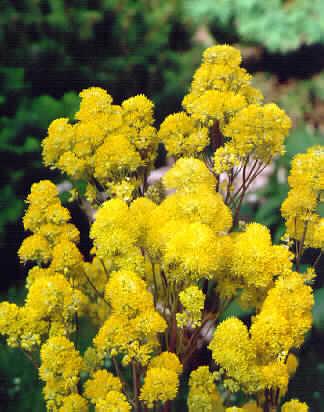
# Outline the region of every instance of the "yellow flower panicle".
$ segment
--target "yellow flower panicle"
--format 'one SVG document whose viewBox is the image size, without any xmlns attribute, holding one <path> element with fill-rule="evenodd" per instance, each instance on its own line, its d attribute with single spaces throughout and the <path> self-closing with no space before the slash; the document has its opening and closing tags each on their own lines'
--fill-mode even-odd
<svg viewBox="0 0 324 412">
<path fill-rule="evenodd" d="M 136 273 L 124 270 L 112 273 L 105 290 L 105 297 L 110 304 L 112 309 L 112 313 L 100 329 L 94 340 L 94 343 L 102 358 L 108 353 L 112 356 L 119 354 L 123 354 L 123 363 L 127 364 L 134 359 L 143 365 L 147 364 L 155 349 L 159 347 L 157 336 L 165 330 L 167 325 L 163 317 L 155 310 L 153 302 L 153 297 L 147 289 L 146 283 Z"/>
<path fill-rule="evenodd" d="M 256 361 L 256 357 L 255 350 L 247 329 L 243 322 L 236 318 L 232 317 L 225 320 L 217 327 L 213 338 L 208 348 L 212 351 L 213 358 L 224 370 L 230 379 L 224 382 L 230 389 L 234 388 L 238 390 L 240 386 L 248 392 L 254 392 L 257 386 L 257 372 L 255 367 Z M 233 384 L 233 379 L 236 383 L 236 388 Z"/>
<path fill-rule="evenodd" d="M 203 161 L 189 157 L 179 159 L 171 169 L 164 175 L 163 180 L 164 185 L 169 189 L 181 190 L 191 192 L 198 191 L 204 188 L 211 191 L 215 191 L 216 181 L 214 177 L 208 169 Z"/>
<path fill-rule="evenodd" d="M 84 90 L 80 94 L 81 99 L 80 110 L 75 114 L 76 119 L 83 121 L 91 120 L 95 117 L 100 114 L 109 112 L 113 100 L 111 96 L 104 90 L 98 87 L 91 87 Z"/>
<path fill-rule="evenodd" d="M 229 144 L 234 146 L 237 154 L 242 157 L 250 153 L 256 158 L 266 163 L 274 156 L 278 154 L 283 154 L 284 148 L 284 140 L 288 133 L 291 127 L 291 122 L 288 116 L 276 104 L 267 104 L 263 106 L 259 106 L 253 104 L 243 109 L 224 127 L 223 131 L 224 135 L 230 138 Z"/>
<path fill-rule="evenodd" d="M 129 223 L 131 218 L 131 214 L 127 204 L 123 201 L 119 199 L 113 199 L 103 203 L 97 212 L 95 217 L 95 221 L 92 226 L 90 232 L 90 236 L 93 240 L 97 256 L 105 261 L 107 265 L 107 269 L 114 270 L 124 269 L 134 271 L 138 273 L 142 273 L 144 264 L 143 257 L 141 252 L 136 243 L 140 235 L 140 230 L 135 221 L 133 220 L 132 231 L 128 230 Z"/>
<path fill-rule="evenodd" d="M 132 272 L 123 270 L 125 271 L 113 272 L 111 275 L 105 290 L 105 296 L 111 305 L 113 312 L 115 313 L 124 315 L 130 318 L 134 317 L 140 313 L 153 308 L 153 297 L 149 292 L 145 283 L 139 276 Z"/>
<path fill-rule="evenodd" d="M 119 379 L 106 370 L 102 369 L 97 371 L 93 374 L 92 378 L 86 381 L 85 385 L 84 396 L 89 399 L 92 403 L 97 404 L 100 400 L 104 400 L 110 391 L 115 391 L 120 392 L 122 389 L 122 385 Z"/>
<path fill-rule="evenodd" d="M 214 274 L 220 266 L 220 254 L 221 244 L 212 230 L 206 225 L 199 223 L 190 223 L 188 224 L 183 224 L 170 240 L 166 242 L 165 247 L 164 262 L 168 277 L 183 280 L 189 279 L 197 281 L 202 278 L 212 278 Z"/>
<path fill-rule="evenodd" d="M 179 383 L 179 379 L 177 373 L 173 370 L 168 369 L 159 367 L 153 367 L 148 369 L 144 380 L 144 384 L 141 389 L 140 398 L 149 408 L 153 407 L 155 402 L 159 402 L 164 403 L 167 401 L 175 399 L 178 391 Z"/>
<path fill-rule="evenodd" d="M 222 400 L 220 395 L 215 384 L 215 378 L 214 374 L 210 372 L 208 366 L 200 366 L 195 370 L 191 372 L 189 382 L 189 392 L 188 399 L 187 403 L 189 412 L 204 412 L 223 411 Z"/>
<path fill-rule="evenodd" d="M 256 347 L 263 359 L 267 359 L 275 356 L 284 351 L 287 352 L 292 348 L 298 348 L 303 342 L 305 333 L 310 329 L 312 322 L 312 308 L 314 303 L 314 299 L 311 287 L 304 284 L 304 279 L 299 273 L 293 272 L 277 280 L 274 287 L 270 290 L 265 300 L 260 313 L 256 317 L 251 329 L 252 338 L 256 344 Z M 269 341 L 269 336 L 273 338 Z"/>
<path fill-rule="evenodd" d="M 83 397 L 78 394 L 75 393 L 63 398 L 63 402 L 62 406 L 58 409 L 58 412 L 88 412 L 89 408 L 87 401 Z"/>
<path fill-rule="evenodd" d="M 281 212 L 286 221 L 287 234 L 292 238 L 302 242 L 304 246 L 321 249 L 324 249 L 324 218 L 319 215 L 318 208 L 322 201 L 322 193 L 324 189 L 324 150 L 322 146 L 314 146 L 305 153 L 296 155 L 292 162 L 292 165 L 288 182 L 291 188 L 281 208 Z"/>
<path fill-rule="evenodd" d="M 284 403 L 281 409 L 281 412 L 308 412 L 309 410 L 307 404 L 296 399 L 293 399 Z"/>
<path fill-rule="evenodd" d="M 179 293 L 179 298 L 184 310 L 182 313 L 176 313 L 177 324 L 180 328 L 188 325 L 189 323 L 193 328 L 200 326 L 202 316 L 202 312 L 204 308 L 205 296 L 201 290 L 195 285 L 187 288 Z"/>
<path fill-rule="evenodd" d="M 75 116 L 77 122 L 72 124 L 65 118 L 55 120 L 49 127 L 47 136 L 43 141 L 43 155 L 44 163 L 48 166 L 59 169 L 73 179 L 97 180 L 101 186 L 110 190 L 115 196 L 115 187 L 123 180 L 130 175 L 135 175 L 144 167 L 149 170 L 153 165 L 157 150 L 158 142 L 157 133 L 153 125 L 153 103 L 142 94 L 125 100 L 121 106 L 114 105 L 112 97 L 105 90 L 98 87 L 91 87 L 80 92 L 81 101 L 80 109 Z"/>
<path fill-rule="evenodd" d="M 314 300 L 311 288 L 304 284 L 304 280 L 299 273 L 291 272 L 279 278 L 276 282 L 274 287 L 270 289 L 258 315 L 253 320 L 250 330 L 239 320 L 235 318 L 228 318 L 217 327 L 212 341 L 209 346 L 212 351 L 214 360 L 218 363 L 229 379 L 229 389 L 235 391 L 241 388 L 248 393 L 255 393 L 262 389 L 280 389 L 281 393 L 285 393 L 287 388 L 291 366 L 287 360 L 288 352 L 294 348 L 299 348 L 303 341 L 306 332 L 310 329 L 312 320 L 312 308 Z"/>
<path fill-rule="evenodd" d="M 57 406 L 60 406 L 63 402 L 65 397 L 77 392 L 77 387 L 79 380 L 79 376 L 82 366 L 82 358 L 78 352 L 74 347 L 73 343 L 63 336 L 56 336 L 51 338 L 42 346 L 40 354 L 41 360 L 41 365 L 39 369 L 39 377 L 45 382 L 45 386 L 43 390 L 45 399 L 48 401 L 48 410 L 53 403 Z"/>
<path fill-rule="evenodd" d="M 104 399 L 100 399 L 96 405 L 96 412 L 104 412 L 108 411 L 115 412 L 130 412 L 131 410 L 131 406 L 128 402 L 125 395 L 122 393 L 114 390 L 110 390 Z"/>
<path fill-rule="evenodd" d="M 285 246 L 272 245 L 269 228 L 257 223 L 249 223 L 245 231 L 237 235 L 234 240 L 231 265 L 231 271 L 233 278 L 240 282 L 244 289 L 240 299 L 244 306 L 260 306 L 268 289 L 272 286 L 274 278 L 290 270 L 292 266 L 292 255 Z"/>
<path fill-rule="evenodd" d="M 180 362 L 178 356 L 171 352 L 162 352 L 162 353 L 155 357 L 151 360 L 148 367 L 151 368 L 163 368 L 167 369 L 172 370 L 178 374 L 179 376 L 182 372 L 183 368 L 181 363 Z"/>
<path fill-rule="evenodd" d="M 189 116 L 184 112 L 180 112 L 168 116 L 162 123 L 158 134 L 159 138 L 165 145 L 169 155 L 173 155 L 177 157 L 184 156 L 192 156 L 203 151 L 209 142 L 208 129 L 199 125 L 194 119 Z"/>
</svg>

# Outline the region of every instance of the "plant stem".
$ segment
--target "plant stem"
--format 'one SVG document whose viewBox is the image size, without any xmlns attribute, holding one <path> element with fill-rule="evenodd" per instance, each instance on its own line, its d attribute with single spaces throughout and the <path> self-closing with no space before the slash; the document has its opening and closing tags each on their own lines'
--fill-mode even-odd
<svg viewBox="0 0 324 412">
<path fill-rule="evenodd" d="M 138 376 L 135 362 L 133 360 L 132 365 L 132 375 L 133 383 L 134 401 L 134 406 L 135 412 L 139 412 L 140 411 L 139 406 L 140 408 L 138 394 L 139 387 Z"/>
</svg>

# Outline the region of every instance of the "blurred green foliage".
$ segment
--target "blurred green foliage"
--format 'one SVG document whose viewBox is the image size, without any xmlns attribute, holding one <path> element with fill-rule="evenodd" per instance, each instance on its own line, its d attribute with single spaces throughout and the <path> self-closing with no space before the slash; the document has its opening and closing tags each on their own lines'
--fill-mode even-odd
<svg viewBox="0 0 324 412">
<path fill-rule="evenodd" d="M 324 0 L 318 0 L 309 1 L 301 0 L 220 0 L 216 1 L 212 0 L 197 1 L 193 0 L 185 0 L 188 15 L 192 16 L 197 21 L 206 21 L 212 25 L 217 27 L 218 32 L 223 32 L 228 34 L 232 38 L 236 34 L 240 42 L 247 42 L 261 45 L 272 52 L 278 51 L 283 52 L 295 50 L 303 44 L 308 45 L 324 42 Z"/>
</svg>

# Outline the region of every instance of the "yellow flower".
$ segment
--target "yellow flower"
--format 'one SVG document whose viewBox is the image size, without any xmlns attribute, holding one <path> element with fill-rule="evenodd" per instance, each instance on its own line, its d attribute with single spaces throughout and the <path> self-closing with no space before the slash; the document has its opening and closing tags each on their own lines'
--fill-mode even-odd
<svg viewBox="0 0 324 412">
<path fill-rule="evenodd" d="M 166 401 L 175 399 L 178 391 L 179 383 L 179 379 L 177 373 L 173 370 L 168 369 L 164 368 L 154 367 L 148 369 L 144 380 L 144 384 L 141 389 L 140 398 L 149 408 L 153 408 L 154 402 L 159 402 L 165 403 Z"/>
<path fill-rule="evenodd" d="M 228 376 L 236 381 L 248 392 L 253 392 L 257 389 L 258 381 L 258 376 L 256 368 L 256 356 L 254 347 L 252 341 L 250 340 L 248 330 L 244 323 L 237 318 L 231 317 L 220 323 L 215 332 L 209 348 L 212 352 L 213 359 L 225 370 Z"/>
<path fill-rule="evenodd" d="M 177 313 L 176 315 L 177 323 L 180 328 L 188 325 L 189 323 L 192 327 L 196 327 L 200 326 L 202 314 L 202 310 L 204 309 L 205 296 L 201 290 L 195 285 L 188 287 L 179 293 L 179 298 L 184 310 L 183 313 Z"/>
<path fill-rule="evenodd" d="M 271 283 L 275 276 L 282 274 L 291 269 L 292 264 L 291 259 L 292 257 L 288 250 L 285 246 L 273 246 L 271 240 L 270 232 L 268 228 L 258 223 L 251 223 L 247 225 L 245 232 L 238 234 L 234 241 L 233 250 L 232 270 L 235 277 L 242 280 L 248 287 L 253 286 L 266 289 Z"/>
<path fill-rule="evenodd" d="M 101 399 L 105 399 L 109 391 L 115 391 L 120 392 L 122 389 L 122 385 L 119 379 L 106 370 L 102 369 L 97 371 L 93 374 L 92 378 L 86 381 L 85 385 L 84 394 L 87 398 L 91 400 L 92 403 L 97 404 Z"/>
<path fill-rule="evenodd" d="M 97 87 L 91 87 L 80 92 L 81 101 L 80 106 L 80 110 L 76 113 L 75 118 L 79 120 L 86 121 L 91 120 L 99 114 L 106 113 L 110 111 L 112 102 L 112 97 L 104 89 Z"/>
<path fill-rule="evenodd" d="M 88 412 L 88 405 L 87 401 L 83 397 L 78 394 L 72 394 L 62 399 L 63 400 L 63 405 L 59 408 L 58 412 Z"/>
<path fill-rule="evenodd" d="M 214 274 L 219 268 L 221 260 L 220 252 L 221 248 L 221 243 L 211 229 L 206 225 L 199 223 L 193 223 L 189 224 L 182 224 L 172 238 L 167 241 L 165 245 L 165 250 L 163 259 L 167 276 L 178 281 L 191 279 L 196 280 L 203 278 L 212 278 Z"/>
<path fill-rule="evenodd" d="M 56 166 L 59 159 L 63 154 L 71 149 L 74 143 L 75 135 L 73 126 L 69 123 L 69 119 L 65 118 L 60 118 L 53 121 L 50 125 L 48 129 L 48 134 L 46 138 L 42 141 L 43 152 L 42 153 L 45 166 Z"/>
<path fill-rule="evenodd" d="M 50 338 L 42 347 L 40 353 L 41 361 L 41 365 L 39 369 L 40 378 L 45 382 L 44 393 L 46 400 L 54 400 L 59 404 L 64 401 L 64 397 L 76 392 L 79 376 L 82 366 L 82 359 L 80 355 L 75 349 L 73 343 L 63 336 L 58 336 Z"/>
<path fill-rule="evenodd" d="M 283 143 L 291 127 L 291 121 L 287 115 L 276 104 L 268 104 L 261 106 L 252 104 L 237 113 L 231 121 L 224 127 L 223 131 L 224 135 L 230 137 L 232 143 L 240 156 L 246 156 L 252 153 L 255 158 L 268 162 L 274 155 L 283 153 L 284 149 Z"/>
<path fill-rule="evenodd" d="M 100 399 L 96 405 L 96 412 L 129 412 L 131 411 L 131 407 L 123 393 L 113 390 L 112 390 L 106 395 L 105 399 Z"/>
<path fill-rule="evenodd" d="M 180 362 L 178 356 L 171 352 L 162 352 L 162 353 L 152 359 L 149 364 L 148 368 L 164 368 L 170 370 L 172 370 L 178 374 L 178 375 L 182 373 L 183 368 L 181 363 Z"/>
<path fill-rule="evenodd" d="M 187 110 L 191 115 L 193 120 L 197 121 L 206 126 L 212 126 L 216 120 L 222 123 L 225 119 L 227 120 L 240 110 L 244 108 L 247 104 L 245 97 L 241 95 L 231 92 L 227 92 L 216 90 L 208 90 L 191 102 L 189 103 L 185 100 Z"/>
<path fill-rule="evenodd" d="M 191 372 L 189 382 L 189 390 L 188 401 L 187 401 L 189 412 L 220 412 L 224 410 L 222 405 L 222 401 L 220 395 L 217 390 L 215 383 L 215 378 L 214 374 L 210 372 L 208 366 L 202 366 Z"/>
<path fill-rule="evenodd" d="M 165 145 L 169 155 L 173 155 L 177 157 L 182 156 L 193 156 L 203 151 L 209 142 L 208 133 L 208 129 L 204 127 L 200 127 L 193 119 L 183 112 L 179 112 L 168 116 L 162 123 L 158 134 L 159 138 Z"/>
<path fill-rule="evenodd" d="M 285 402 L 282 407 L 281 412 L 308 412 L 309 410 L 307 404 L 296 399 L 292 399 L 292 400 Z"/>
<path fill-rule="evenodd" d="M 21 262 L 25 262 L 29 260 L 35 261 L 40 264 L 42 263 L 47 264 L 51 259 L 52 255 L 52 251 L 51 251 L 49 242 L 43 236 L 35 234 L 37 235 L 32 235 L 26 238 L 23 242 L 19 249 L 18 253 Z"/>
<path fill-rule="evenodd" d="M 205 188 L 211 191 L 215 191 L 216 181 L 214 177 L 208 169 L 205 164 L 205 163 L 200 160 L 192 158 L 180 158 L 175 164 L 168 172 L 164 175 L 163 180 L 164 185 L 169 189 L 173 189 L 186 191 L 190 192 L 194 191 L 198 191 Z"/>
<path fill-rule="evenodd" d="M 54 248 L 52 252 L 52 256 L 51 269 L 56 272 L 62 273 L 68 277 L 76 277 L 80 276 L 82 270 L 83 258 L 79 250 L 76 245 L 68 240 L 62 239 Z"/>
<path fill-rule="evenodd" d="M 125 136 L 121 134 L 116 134 L 109 137 L 99 148 L 96 152 L 94 159 L 94 166 L 95 170 L 94 175 L 104 184 L 109 180 L 116 178 L 121 178 L 126 176 L 130 173 L 135 171 L 142 163 L 140 156 Z"/>
<path fill-rule="evenodd" d="M 124 270 L 117 272 L 113 272 L 110 277 L 105 290 L 105 297 L 110 303 L 114 313 L 121 314 L 130 318 L 136 316 L 139 312 L 143 312 L 149 309 L 153 308 L 153 298 L 150 292 L 148 292 L 146 284 L 139 276 L 132 272 Z"/>
<path fill-rule="evenodd" d="M 241 52 L 236 48 L 225 44 L 223 45 L 217 45 L 207 48 L 203 53 L 203 62 L 211 64 L 221 64 L 230 66 L 235 67 L 241 65 Z"/>
</svg>

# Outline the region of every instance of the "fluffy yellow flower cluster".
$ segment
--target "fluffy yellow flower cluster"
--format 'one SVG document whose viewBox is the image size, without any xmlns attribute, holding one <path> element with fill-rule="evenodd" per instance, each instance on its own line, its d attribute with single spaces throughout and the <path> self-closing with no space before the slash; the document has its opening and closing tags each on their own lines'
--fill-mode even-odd
<svg viewBox="0 0 324 412">
<path fill-rule="evenodd" d="M 301 274 L 294 272 L 285 274 L 276 281 L 274 287 L 270 289 L 258 314 L 253 320 L 249 331 L 242 321 L 236 318 L 229 318 L 222 322 L 217 328 L 212 341 L 209 346 L 212 351 L 214 360 L 221 366 L 221 373 L 227 374 L 224 383 L 231 390 L 235 391 L 241 388 L 248 393 L 255 393 L 264 389 L 285 392 L 287 388 L 289 376 L 289 367 L 287 363 L 288 354 L 291 349 L 300 347 L 303 341 L 305 333 L 310 329 L 312 321 L 313 294 L 310 286 L 305 285 Z"/>
<path fill-rule="evenodd" d="M 184 374 L 183 385 L 190 371 L 188 403 L 189 412 L 225 412 L 222 396 L 241 389 L 254 398 L 240 408 L 229 408 L 228 411 L 258 412 L 278 408 L 298 363 L 290 352 L 302 345 L 305 333 L 311 328 L 312 289 L 304 283 L 316 275 L 312 267 L 303 276 L 292 270 L 295 256 L 297 272 L 304 247 L 323 247 L 324 238 L 323 225 L 317 210 L 323 188 L 323 148 L 316 147 L 295 158 L 289 180 L 291 190 L 282 207 L 289 236 L 297 241 L 297 256 L 289 251 L 290 245 L 273 245 L 268 228 L 260 224 L 238 225 L 240 208 L 249 185 L 275 155 L 282 153 L 284 140 L 290 126 L 289 118 L 274 104 L 262 105 L 261 93 L 251 86 L 251 77 L 241 66 L 241 55 L 234 47 L 217 45 L 205 50 L 201 65 L 194 75 L 189 94 L 183 100 L 184 111 L 170 115 L 162 123 L 158 133 L 153 125 L 153 103 L 143 95 L 132 97 L 117 105 L 105 90 L 94 86 L 82 91 L 80 107 L 73 123 L 66 119 L 56 119 L 50 126 L 43 144 L 44 164 L 67 174 L 74 185 L 79 178 L 86 184 L 86 193 L 78 192 L 89 220 L 89 239 L 93 245 L 82 245 L 84 257 L 78 248 L 79 230 L 72 224 L 69 211 L 61 204 L 56 186 L 47 180 L 34 184 L 27 198 L 28 207 L 24 217 L 24 228 L 32 233 L 23 242 L 18 253 L 22 262 L 32 261 L 35 265 L 28 271 L 26 299 L 23 307 L 7 302 L 0 303 L 0 333 L 6 337 L 9 346 L 21 348 L 36 363 L 40 352 L 39 374 L 44 383 L 44 395 L 49 412 L 123 412 L 148 410 L 168 411 L 181 390 L 180 375 Z M 159 182 L 149 187 L 149 176 L 161 141 L 176 161 Z M 256 311 L 249 328 L 239 319 L 229 318 L 219 324 L 212 339 L 212 330 L 223 312 L 234 299 Z M 221 371 L 215 372 L 193 356 L 208 345 Z M 88 328 L 90 322 L 95 329 L 93 344 L 80 353 L 79 328 Z M 307 406 L 294 399 L 283 406 L 284 412 L 292 410 L 307 411 Z M 223 380 L 220 387 L 214 383 L 219 379 Z"/>
<path fill-rule="evenodd" d="M 56 336 L 49 339 L 42 347 L 40 355 L 42 364 L 39 370 L 40 378 L 45 382 L 44 393 L 45 398 L 47 401 L 47 406 L 49 410 L 55 410 L 62 403 L 64 398 L 72 394 L 77 392 L 77 386 L 80 378 L 80 374 L 82 367 L 82 359 L 80 355 L 75 349 L 73 343 L 63 336 Z"/>
<path fill-rule="evenodd" d="M 175 398 L 177 394 L 179 383 L 179 375 L 182 371 L 182 367 L 176 355 L 172 353 L 164 352 L 157 357 L 152 359 L 148 366 L 147 372 L 144 380 L 144 384 L 141 389 L 140 399 L 151 408 L 156 403 L 160 402 L 164 403 Z"/>
<path fill-rule="evenodd" d="M 184 313 L 177 313 L 176 316 L 178 326 L 181 327 L 187 326 L 188 324 L 194 327 L 198 327 L 201 323 L 202 311 L 204 308 L 205 294 L 196 286 L 194 285 L 187 288 L 179 293 L 179 299 L 184 309 Z"/>
<path fill-rule="evenodd" d="M 71 217 L 69 211 L 61 205 L 56 186 L 48 180 L 44 180 L 32 185 L 30 193 L 27 198 L 28 207 L 23 220 L 25 230 L 30 230 L 33 234 L 24 240 L 18 252 L 20 258 L 22 262 L 29 260 L 37 262 L 39 264 L 45 264 L 52 260 L 55 247 L 59 248 L 63 240 L 73 243 L 78 243 L 79 239 L 79 232 L 75 226 L 70 223 L 68 223 Z"/>
<path fill-rule="evenodd" d="M 48 131 L 48 135 L 43 141 L 43 157 L 45 165 L 60 169 L 73 179 L 84 179 L 88 181 L 88 199 L 95 200 L 98 186 L 103 187 L 126 199 L 130 196 L 140 183 L 139 178 L 143 171 L 152 167 L 158 143 L 156 130 L 153 126 L 153 103 L 143 95 L 132 97 L 126 100 L 120 105 L 113 104 L 111 96 L 103 89 L 96 87 L 92 87 L 80 93 L 81 100 L 80 109 L 75 115 L 76 123 L 70 124 L 69 119 L 63 118 L 52 121 Z"/>
<path fill-rule="evenodd" d="M 236 285 L 237 289 L 243 289 L 239 299 L 244 306 L 258 306 L 262 303 L 267 292 L 273 285 L 273 281 L 275 277 L 290 270 L 292 266 L 291 260 L 293 256 L 287 247 L 282 245 L 272 245 L 272 243 L 269 229 L 261 224 L 253 223 L 247 225 L 245 231 L 234 235 L 229 269 L 230 275 L 230 288 L 229 293 Z M 220 293 L 226 292 L 226 285 L 219 283 Z M 228 283 L 229 277 L 225 275 L 224 283 Z"/>
<path fill-rule="evenodd" d="M 159 132 L 159 137 L 165 145 L 169 153 L 177 157 L 184 156 L 197 156 L 210 144 L 215 151 L 214 162 L 214 168 L 217 174 L 230 171 L 234 167 L 246 162 L 249 156 L 267 164 L 277 154 L 282 153 L 284 149 L 283 142 L 291 126 L 290 120 L 282 110 L 274 104 L 262 105 L 262 96 L 260 92 L 251 86 L 251 76 L 241 66 L 241 56 L 239 51 L 231 46 L 224 45 L 212 46 L 204 52 L 202 63 L 194 75 L 189 94 L 183 100 L 183 107 L 187 111 L 169 115 L 161 125 Z"/>
<path fill-rule="evenodd" d="M 152 295 L 147 289 L 146 283 L 139 276 L 132 272 L 124 270 L 112 273 L 105 289 L 105 297 L 110 304 L 112 309 L 112 313 L 104 323 L 94 340 L 94 344 L 98 352 L 102 358 L 108 353 L 112 356 L 119 354 L 123 354 L 123 364 L 127 365 L 131 362 L 137 362 L 143 365 L 147 364 L 154 350 L 159 347 L 159 342 L 156 335 L 165 331 L 167 325 L 165 321 L 158 312 L 154 308 Z"/>
<path fill-rule="evenodd" d="M 281 412 L 308 412 L 309 409 L 308 408 L 307 404 L 299 401 L 295 399 L 292 400 L 287 402 L 282 406 Z"/>
<path fill-rule="evenodd" d="M 306 153 L 296 155 L 292 162 L 292 165 L 288 181 L 291 188 L 286 199 L 283 203 L 281 208 L 282 214 L 286 221 L 287 234 L 293 239 L 298 240 L 302 249 L 303 246 L 324 249 L 324 219 L 318 212 L 319 203 L 323 202 L 324 180 L 324 148 L 320 146 L 316 146 L 309 149 Z"/>
<path fill-rule="evenodd" d="M 96 407 L 96 411 L 102 411 L 102 412 L 110 410 L 118 412 L 130 412 L 131 407 L 122 391 L 122 384 L 120 380 L 105 369 L 97 370 L 93 375 L 85 384 L 84 396 L 90 400 Z"/>
<path fill-rule="evenodd" d="M 223 411 L 222 400 L 220 395 L 217 390 L 214 382 L 215 378 L 214 374 L 210 372 L 208 366 L 200 366 L 195 370 L 191 372 L 189 382 L 188 408 L 189 412 L 210 412 Z"/>
</svg>

